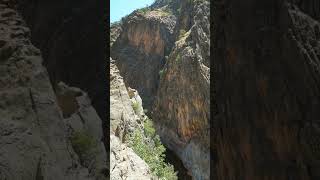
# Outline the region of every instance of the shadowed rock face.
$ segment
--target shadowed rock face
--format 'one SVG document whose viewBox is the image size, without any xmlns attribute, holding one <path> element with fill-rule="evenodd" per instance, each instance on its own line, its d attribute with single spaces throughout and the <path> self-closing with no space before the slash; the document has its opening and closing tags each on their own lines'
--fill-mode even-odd
<svg viewBox="0 0 320 180">
<path fill-rule="evenodd" d="M 300 1 L 269 0 L 255 1 L 220 0 L 215 3 L 214 16 L 213 20 L 215 24 L 213 52 L 215 72 L 215 98 L 219 114 L 213 123 L 218 130 L 213 133 L 216 137 L 215 148 L 218 158 L 216 165 L 216 179 L 259 180 L 275 179 L 279 180 L 296 179 L 314 180 L 319 179 L 318 150 L 319 131 L 317 127 L 319 123 L 320 113 L 318 109 L 320 104 L 319 73 L 320 44 L 319 27 L 319 2 L 310 0 Z"/>
<path fill-rule="evenodd" d="M 55 1 L 48 0 L 40 1 L 17 0 L 14 5 L 18 8 L 20 13 L 30 28 L 32 33 L 32 41 L 41 51 L 44 58 L 44 64 L 49 73 L 50 79 L 55 88 L 56 84 L 61 81 L 73 86 L 78 87 L 86 91 L 92 100 L 93 105 L 97 111 L 99 115 L 103 120 L 107 119 L 106 111 L 107 101 L 105 93 L 107 81 L 105 71 L 106 65 L 106 51 L 105 20 L 104 7 L 106 7 L 106 1 L 95 0 Z"/>
</svg>

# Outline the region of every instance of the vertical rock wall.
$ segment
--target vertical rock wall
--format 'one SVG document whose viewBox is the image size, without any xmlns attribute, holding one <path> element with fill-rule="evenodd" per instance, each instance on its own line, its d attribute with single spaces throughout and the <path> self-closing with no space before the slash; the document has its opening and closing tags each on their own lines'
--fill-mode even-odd
<svg viewBox="0 0 320 180">
<path fill-rule="evenodd" d="M 216 163 L 217 179 L 257 180 L 262 179 L 275 179 L 279 180 L 296 179 L 314 180 L 319 178 L 318 152 L 317 143 L 319 135 L 318 125 L 319 121 L 319 72 L 320 45 L 319 28 L 319 5 L 318 1 L 287 1 L 269 0 L 255 1 L 219 0 L 214 3 L 214 50 L 215 98 L 219 115 L 214 122 L 217 128 L 216 137 L 216 148 L 218 159 Z"/>
<path fill-rule="evenodd" d="M 118 38 L 114 43 L 111 50 L 111 57 L 116 60 L 116 63 L 119 68 L 121 75 L 122 75 L 127 86 L 137 89 L 143 99 L 145 108 L 151 111 L 159 83 L 159 74 L 165 63 L 165 57 L 170 52 L 173 41 L 173 30 L 175 26 L 175 16 L 164 16 L 160 13 L 156 11 L 153 11 L 144 13 L 136 12 L 128 16 L 123 22 L 122 27 L 122 31 Z"/>
</svg>

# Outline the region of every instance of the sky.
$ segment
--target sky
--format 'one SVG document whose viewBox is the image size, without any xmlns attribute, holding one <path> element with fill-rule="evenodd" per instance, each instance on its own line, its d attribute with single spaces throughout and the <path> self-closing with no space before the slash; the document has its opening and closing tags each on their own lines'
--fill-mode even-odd
<svg viewBox="0 0 320 180">
<path fill-rule="evenodd" d="M 153 0 L 110 0 L 110 22 L 112 23 L 121 20 L 121 18 L 129 14 L 135 10 L 141 8 L 145 7 L 146 5 L 150 5 L 155 1 Z"/>
</svg>

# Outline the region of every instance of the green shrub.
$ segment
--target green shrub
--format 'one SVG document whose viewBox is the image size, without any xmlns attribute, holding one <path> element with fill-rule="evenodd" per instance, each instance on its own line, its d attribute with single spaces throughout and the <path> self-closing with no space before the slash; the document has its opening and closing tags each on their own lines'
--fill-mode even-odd
<svg viewBox="0 0 320 180">
<path fill-rule="evenodd" d="M 85 131 L 76 131 L 78 132 L 74 132 L 71 137 L 71 143 L 74 150 L 80 157 L 80 158 L 84 158 L 87 155 L 96 147 L 96 143 L 92 137 Z"/>
<path fill-rule="evenodd" d="M 175 61 L 177 62 L 181 59 L 181 55 L 179 54 L 177 54 Z"/>
<path fill-rule="evenodd" d="M 153 126 L 153 122 L 148 118 L 147 117 L 144 123 L 144 132 L 147 137 L 155 138 L 154 137 L 156 132 Z"/>
<path fill-rule="evenodd" d="M 134 131 L 133 133 L 129 139 L 129 144 L 130 146 L 135 152 L 140 157 L 148 164 L 153 174 L 161 179 L 168 180 L 177 180 L 177 172 L 174 171 L 174 167 L 171 165 L 166 163 L 165 160 L 165 155 L 164 153 L 166 149 L 165 148 L 162 144 L 160 140 L 160 137 L 154 132 L 156 132 L 153 126 L 152 119 L 151 121 L 148 117 L 144 123 L 144 133 L 138 130 Z M 148 142 L 147 140 L 151 140 L 152 143 Z"/>
<path fill-rule="evenodd" d="M 172 12 L 168 10 L 158 9 L 154 11 L 156 11 L 160 16 L 168 16 L 172 15 Z"/>
<path fill-rule="evenodd" d="M 178 39 L 180 40 L 181 39 L 186 35 L 187 31 L 183 29 L 182 28 L 179 32 L 179 36 Z"/>
<path fill-rule="evenodd" d="M 163 69 L 159 71 L 159 74 L 160 78 L 163 76 L 164 70 Z"/>
<path fill-rule="evenodd" d="M 177 11 L 180 15 L 181 11 L 181 7 L 180 6 L 177 10 Z"/>
<path fill-rule="evenodd" d="M 137 113 L 139 108 L 139 103 L 137 102 L 132 102 L 132 107 L 135 113 Z"/>
<path fill-rule="evenodd" d="M 137 11 L 142 14 L 145 14 L 150 10 L 149 7 L 145 7 L 143 8 L 137 10 Z"/>
</svg>

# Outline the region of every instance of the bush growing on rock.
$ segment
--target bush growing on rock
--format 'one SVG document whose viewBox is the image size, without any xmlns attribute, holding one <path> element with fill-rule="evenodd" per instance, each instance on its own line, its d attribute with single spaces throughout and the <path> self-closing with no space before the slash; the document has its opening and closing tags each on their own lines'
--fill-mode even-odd
<svg viewBox="0 0 320 180">
<path fill-rule="evenodd" d="M 184 38 L 185 34 L 186 36 L 187 31 L 185 29 L 181 29 L 179 32 L 179 35 L 178 39 L 180 39 Z"/>
<path fill-rule="evenodd" d="M 85 131 L 77 131 L 73 133 L 72 134 L 71 139 L 71 143 L 74 150 L 78 155 L 81 160 L 84 161 L 90 154 L 94 149 L 96 147 L 96 143 L 94 139 Z"/>
<path fill-rule="evenodd" d="M 163 75 L 164 71 L 162 70 L 160 70 L 159 73 L 160 79 Z"/>
<path fill-rule="evenodd" d="M 166 151 L 165 147 L 162 144 L 158 135 L 156 135 L 156 132 L 153 126 L 152 119 L 146 118 L 144 123 L 144 127 L 143 131 L 135 130 L 129 139 L 129 144 L 134 151 L 148 164 L 153 174 L 161 179 L 166 180 L 177 180 L 177 172 L 175 172 L 173 166 L 165 162 L 165 156 L 164 152 Z"/>
<path fill-rule="evenodd" d="M 137 113 L 139 108 L 139 103 L 137 102 L 133 102 L 132 105 L 132 107 L 135 113 Z"/>
<path fill-rule="evenodd" d="M 137 11 L 142 14 L 145 14 L 150 10 L 149 7 L 145 7 L 143 8 L 137 10 Z"/>
<path fill-rule="evenodd" d="M 148 118 L 147 117 L 144 123 L 144 132 L 147 137 L 155 138 L 153 137 L 157 134 L 154 133 L 156 133 L 154 128 L 153 126 L 153 122 Z"/>
</svg>

